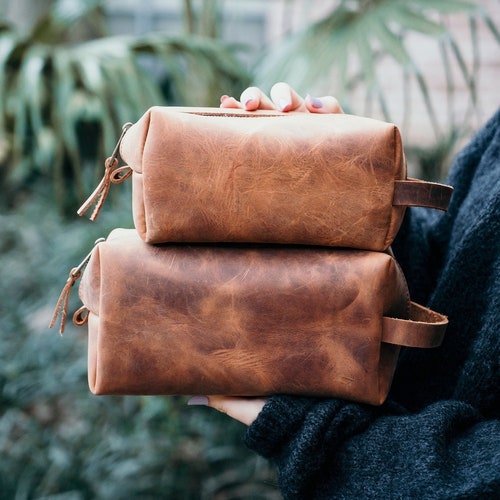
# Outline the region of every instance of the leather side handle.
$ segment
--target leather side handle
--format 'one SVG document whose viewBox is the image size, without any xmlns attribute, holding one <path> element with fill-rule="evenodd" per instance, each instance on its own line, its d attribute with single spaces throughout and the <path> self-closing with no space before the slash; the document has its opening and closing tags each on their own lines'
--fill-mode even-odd
<svg viewBox="0 0 500 500">
<path fill-rule="evenodd" d="M 447 317 L 432 310 L 411 301 L 410 306 L 410 319 L 404 319 L 394 318 L 383 316 L 383 326 L 382 341 L 388 343 L 409 347 L 428 348 L 438 347 L 442 342 L 448 323 Z"/>
<path fill-rule="evenodd" d="M 448 209 L 453 190 L 451 186 L 443 184 L 419 180 L 412 178 L 408 178 L 405 180 L 396 180 L 395 185 L 393 201 L 393 205 L 400 206 L 417 206 L 437 209 L 445 211 Z"/>
</svg>

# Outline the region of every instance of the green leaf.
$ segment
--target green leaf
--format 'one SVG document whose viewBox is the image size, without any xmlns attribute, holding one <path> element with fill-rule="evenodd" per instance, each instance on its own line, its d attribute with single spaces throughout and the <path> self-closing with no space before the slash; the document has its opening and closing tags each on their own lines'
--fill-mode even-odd
<svg viewBox="0 0 500 500">
<path fill-rule="evenodd" d="M 54 106 L 52 118 L 54 121 L 55 128 L 61 139 L 62 144 L 60 159 L 68 161 L 74 176 L 74 187 L 78 194 L 79 198 L 83 199 L 85 194 L 83 188 L 82 170 L 82 165 L 78 143 L 78 139 L 76 131 L 79 113 L 75 112 L 78 96 L 78 92 L 76 84 L 75 71 L 70 55 L 64 50 L 60 49 L 55 52 L 53 56 L 53 64 L 56 77 L 53 82 L 54 90 L 57 99 Z"/>
<path fill-rule="evenodd" d="M 425 15 L 421 12 L 417 12 L 417 5 L 414 5 L 414 2 L 399 2 L 398 8 L 394 8 L 391 13 L 391 20 L 397 23 L 400 29 L 418 32 L 433 37 L 437 37 L 446 32 L 446 28 L 440 23 Z"/>
<path fill-rule="evenodd" d="M 20 72 L 20 84 L 24 90 L 25 100 L 30 121 L 30 127 L 35 137 L 43 127 L 44 121 L 42 114 L 45 107 L 44 97 L 45 85 L 43 74 L 47 61 L 47 52 L 41 47 L 35 46 L 26 52 Z"/>
<path fill-rule="evenodd" d="M 7 35 L 0 36 L 0 137 L 6 136 L 6 131 L 5 124 L 7 111 L 6 110 L 6 104 L 8 97 L 8 83 L 11 73 L 9 66 L 9 60 L 11 55 L 15 49 L 18 40 L 16 35 L 11 34 L 11 36 Z"/>
<path fill-rule="evenodd" d="M 464 81 L 468 88 L 471 95 L 471 97 L 474 93 L 474 89 L 473 84 L 474 79 L 473 75 L 469 72 L 464 58 L 456 41 L 451 34 L 447 37 L 447 41 L 456 60 L 461 73 L 463 77 Z"/>
<path fill-rule="evenodd" d="M 104 148 L 111 152 L 113 147 L 113 143 L 117 130 L 112 109 L 112 103 L 115 98 L 117 102 L 121 102 L 123 98 L 116 90 L 111 78 L 113 74 L 109 75 L 103 62 L 92 55 L 86 55 L 84 50 L 72 55 L 72 58 L 76 73 L 80 76 L 83 91 L 86 98 L 85 116 L 81 117 L 86 121 L 98 123 L 101 131 Z M 112 96 L 111 89 L 117 92 Z"/>
<path fill-rule="evenodd" d="M 424 101 L 424 104 L 431 122 L 432 127 L 437 138 L 441 137 L 441 132 L 430 94 L 428 88 L 427 83 L 423 75 L 420 70 L 414 62 L 410 69 L 416 80 L 417 84 L 419 88 Z"/>
<path fill-rule="evenodd" d="M 380 45 L 383 52 L 389 55 L 399 63 L 401 67 L 405 67 L 411 63 L 411 58 L 404 45 L 404 38 L 396 35 L 390 30 L 384 22 L 374 23 L 373 33 Z"/>
<path fill-rule="evenodd" d="M 471 12 L 478 9 L 478 4 L 476 1 L 460 0 L 411 0 L 416 9 L 428 9 L 436 12 L 443 13 Z"/>
<path fill-rule="evenodd" d="M 356 43 L 355 48 L 357 52 L 359 62 L 360 72 L 361 75 L 368 88 L 373 88 L 376 84 L 376 75 L 375 62 L 373 56 L 373 50 L 366 36 L 358 36 L 355 41 Z"/>
<path fill-rule="evenodd" d="M 69 26 L 88 16 L 90 12 L 92 12 L 103 5 L 102 0 L 57 0 L 53 5 L 50 15 L 59 20 L 65 25 Z"/>
<path fill-rule="evenodd" d="M 479 11 L 479 15 L 483 21 L 486 25 L 490 32 L 494 37 L 498 44 L 500 44 L 500 32 L 498 28 L 495 24 L 493 20 L 484 9 L 481 8 Z"/>
<path fill-rule="evenodd" d="M 448 53 L 448 49 L 447 44 L 443 37 L 439 42 L 439 47 L 441 54 L 441 58 L 443 62 L 443 67 L 445 76 L 447 93 L 446 91 L 447 101 L 448 121 L 451 125 L 455 123 L 455 118 L 452 104 L 455 93 L 455 86 L 452 69 Z"/>
<path fill-rule="evenodd" d="M 35 42 L 53 44 L 61 42 L 67 32 L 75 23 L 80 22 L 85 18 L 89 16 L 102 6 L 102 1 L 98 0 L 57 0 L 51 6 L 47 13 L 39 18 L 35 24 L 29 36 L 29 43 Z"/>
</svg>

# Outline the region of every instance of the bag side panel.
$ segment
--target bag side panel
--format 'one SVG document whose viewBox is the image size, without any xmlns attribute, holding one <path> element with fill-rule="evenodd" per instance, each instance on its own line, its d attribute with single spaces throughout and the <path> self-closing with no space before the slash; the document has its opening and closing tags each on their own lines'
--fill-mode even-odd
<svg viewBox="0 0 500 500">
<path fill-rule="evenodd" d="M 90 259 L 83 273 L 79 288 L 79 298 L 88 310 L 88 381 L 90 390 L 94 393 L 98 395 L 98 369 L 99 363 L 98 358 L 100 349 L 99 342 L 99 327 L 100 323 L 99 316 L 101 297 L 101 278 L 102 274 L 101 263 L 101 250 L 104 243 L 100 243 L 93 251 Z"/>
<path fill-rule="evenodd" d="M 132 175 L 132 210 L 134 225 L 140 236 L 144 241 L 149 242 L 146 208 L 144 197 L 144 190 L 143 179 L 144 175 L 140 172 L 134 171 Z"/>
<path fill-rule="evenodd" d="M 410 296 L 405 277 L 397 261 L 391 256 L 387 254 L 387 270 L 383 285 L 381 288 L 386 301 L 381 315 L 385 316 L 408 319 L 410 314 Z M 400 352 L 400 347 L 396 345 L 381 342 L 380 347 L 380 352 L 378 380 L 378 392 L 379 398 L 378 403 L 382 404 L 385 400 L 390 389 L 397 364 L 397 360 Z"/>
<path fill-rule="evenodd" d="M 88 321 L 88 358 L 87 362 L 88 366 L 88 382 L 89 388 L 92 393 L 97 395 L 102 394 L 99 381 L 101 377 L 98 370 L 100 363 L 98 359 L 100 348 L 99 337 L 100 321 L 98 316 L 91 312 L 89 312 Z"/>
<path fill-rule="evenodd" d="M 394 127 L 393 134 L 393 139 L 394 145 L 393 149 L 394 153 L 394 180 L 407 179 L 407 164 L 400 132 L 397 127 Z M 393 204 L 391 212 L 391 218 L 387 226 L 387 232 L 384 244 L 384 249 L 388 248 L 392 243 L 402 223 L 406 208 L 402 206 L 394 206 Z M 393 182 L 393 197 L 395 187 Z"/>
<path fill-rule="evenodd" d="M 140 119 L 128 129 L 121 142 L 119 151 L 121 157 L 134 172 L 142 173 L 143 169 L 143 159 L 145 144 L 147 139 L 150 126 L 151 114 L 156 109 L 153 107 L 146 111 Z"/>
</svg>

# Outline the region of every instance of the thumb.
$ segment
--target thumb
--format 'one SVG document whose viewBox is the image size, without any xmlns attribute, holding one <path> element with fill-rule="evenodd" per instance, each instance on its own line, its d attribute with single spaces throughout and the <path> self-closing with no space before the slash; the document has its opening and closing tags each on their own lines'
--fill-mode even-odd
<svg viewBox="0 0 500 500">
<path fill-rule="evenodd" d="M 248 426 L 253 423 L 262 409 L 266 401 L 264 398 L 237 397 L 217 396 L 195 396 L 188 401 L 188 405 L 205 405 L 224 413 Z"/>
<path fill-rule="evenodd" d="M 304 102 L 306 107 L 309 112 L 313 113 L 332 114 L 330 113 L 337 114 L 344 112 L 339 102 L 336 98 L 332 96 L 314 97 L 307 95 Z"/>
</svg>

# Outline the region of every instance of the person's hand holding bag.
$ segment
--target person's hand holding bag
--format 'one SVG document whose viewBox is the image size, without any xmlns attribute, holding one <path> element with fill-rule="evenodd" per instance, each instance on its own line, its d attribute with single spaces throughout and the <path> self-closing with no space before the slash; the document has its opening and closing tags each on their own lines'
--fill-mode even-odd
<svg viewBox="0 0 500 500">
<path fill-rule="evenodd" d="M 278 110 L 283 112 L 296 111 L 315 113 L 344 113 L 338 101 L 332 96 L 326 96 L 318 98 L 308 95 L 303 99 L 297 92 L 286 83 L 280 82 L 274 85 L 271 89 L 269 98 L 261 89 L 254 87 L 250 87 L 244 90 L 241 95 L 239 101 L 233 97 L 225 95 L 221 97 L 221 108 L 239 108 L 251 111 L 259 109 L 264 110 Z"/>
<path fill-rule="evenodd" d="M 221 108 L 240 108 L 249 111 L 260 109 L 277 110 L 285 112 L 296 111 L 315 113 L 343 113 L 341 106 L 333 96 L 326 96 L 318 98 L 309 96 L 303 98 L 292 88 L 284 82 L 278 82 L 271 89 L 269 98 L 260 88 L 250 87 L 244 90 L 238 100 L 233 97 L 225 95 L 221 97 Z M 189 401 L 188 405 L 205 405 L 224 413 L 248 426 L 252 424 L 264 406 L 266 399 L 262 398 L 252 398 L 217 396 L 194 396 Z"/>
<path fill-rule="evenodd" d="M 279 492 L 286 499 L 383 498 L 498 498 L 500 429 L 498 369 L 499 349 L 498 337 L 500 284 L 500 242 L 498 236 L 500 205 L 500 113 L 499 109 L 455 158 L 446 181 L 455 188 L 448 212 L 437 215 L 425 209 L 408 210 L 392 249 L 407 279 L 410 294 L 426 306 L 438 309 L 449 317 L 449 326 L 444 343 L 437 350 L 406 352 L 399 360 L 396 375 L 386 402 L 378 407 L 339 398 L 322 398 L 273 395 L 267 398 L 195 397 L 190 403 L 211 406 L 248 425 L 244 440 L 245 446 L 276 465 Z M 341 112 L 340 107 L 329 98 L 301 98 L 286 84 L 276 84 L 269 99 L 256 88 L 246 89 L 239 100 L 224 96 L 221 106 L 248 109 L 279 109 L 288 111 Z"/>
</svg>

